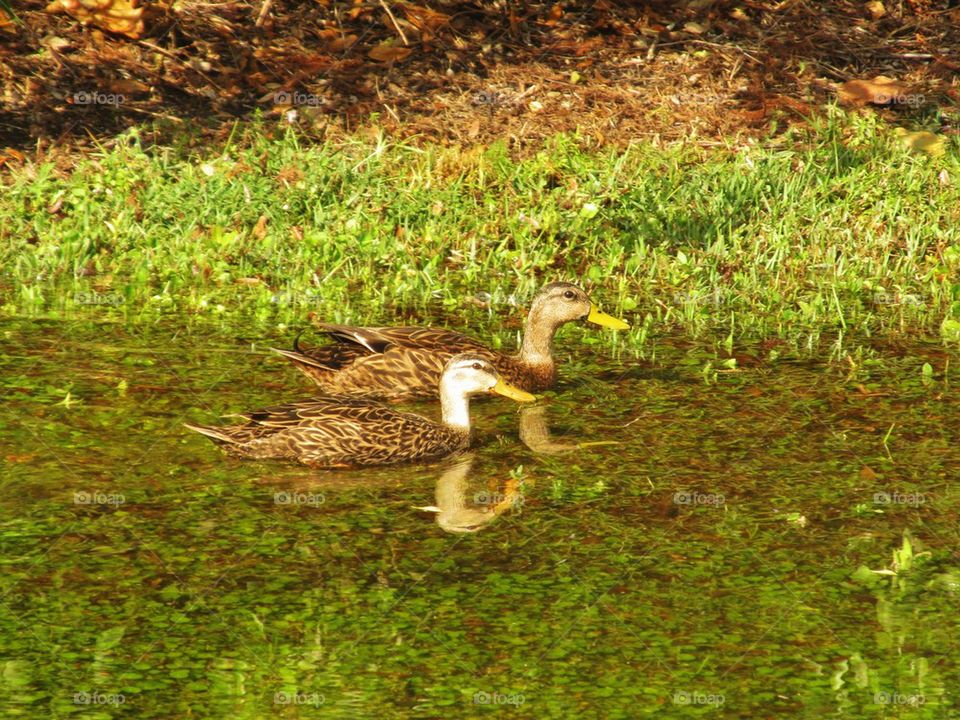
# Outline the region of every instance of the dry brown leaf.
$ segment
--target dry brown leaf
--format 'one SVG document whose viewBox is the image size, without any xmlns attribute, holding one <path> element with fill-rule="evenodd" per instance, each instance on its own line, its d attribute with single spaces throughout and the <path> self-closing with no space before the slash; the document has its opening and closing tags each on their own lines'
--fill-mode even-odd
<svg viewBox="0 0 960 720">
<path fill-rule="evenodd" d="M 886 15 L 886 9 L 883 3 L 879 0 L 872 0 L 864 5 L 873 19 L 877 20 Z"/>
<path fill-rule="evenodd" d="M 49 13 L 65 12 L 85 25 L 93 25 L 113 33 L 136 39 L 144 33 L 143 8 L 136 7 L 138 0 L 55 0 L 44 9 Z"/>
<path fill-rule="evenodd" d="M 450 22 L 451 16 L 441 12 L 435 11 L 429 8 L 412 5 L 404 5 L 403 8 L 409 22 L 422 32 L 425 31 L 431 34 L 435 34 L 438 29 Z"/>
<path fill-rule="evenodd" d="M 585 55 L 595 50 L 604 44 L 602 37 L 593 37 L 582 40 L 570 39 L 562 39 L 555 43 L 547 49 L 551 52 L 559 54 L 571 54 L 579 56 Z"/>
<path fill-rule="evenodd" d="M 327 47 L 327 51 L 332 53 L 341 52 L 350 48 L 357 42 L 358 37 L 354 34 L 349 34 L 344 36 L 335 38 L 329 41 Z"/>
<path fill-rule="evenodd" d="M 861 106 L 867 104 L 885 105 L 893 103 L 907 104 L 914 96 L 909 85 L 896 79 L 883 76 L 878 76 L 871 80 L 851 80 L 844 83 L 837 90 L 839 99 L 845 103 Z"/>
<path fill-rule="evenodd" d="M 258 239 L 263 239 L 267 233 L 266 229 L 268 221 L 268 217 L 265 215 L 261 215 L 258 220 L 251 233 Z"/>
<path fill-rule="evenodd" d="M 376 61 L 383 62 L 391 62 L 403 60 L 410 55 L 412 51 L 408 48 L 393 45 L 385 41 L 371 49 L 368 53 L 368 57 Z"/>
<path fill-rule="evenodd" d="M 125 95 L 133 95 L 149 91 L 149 86 L 136 80 L 121 78 L 110 82 L 108 86 L 110 92 Z"/>
</svg>

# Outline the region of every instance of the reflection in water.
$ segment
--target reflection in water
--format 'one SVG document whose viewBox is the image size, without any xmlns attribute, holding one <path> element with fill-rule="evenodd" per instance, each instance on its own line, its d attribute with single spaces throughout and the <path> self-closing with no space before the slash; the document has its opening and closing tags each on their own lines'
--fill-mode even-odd
<svg viewBox="0 0 960 720">
<path fill-rule="evenodd" d="M 470 488 L 469 473 L 473 464 L 473 454 L 468 454 L 446 470 L 437 481 L 436 490 L 436 505 L 415 508 L 424 511 L 435 512 L 438 525 L 444 530 L 451 533 L 470 533 L 478 531 L 508 509 L 522 504 L 523 498 L 517 479 L 509 478 L 503 484 L 503 490 L 492 490 L 475 486 L 472 492 Z"/>
<path fill-rule="evenodd" d="M 521 441 L 532 451 L 543 454 L 559 454 L 585 448 L 606 445 L 619 445 L 619 441 L 606 440 L 574 443 L 562 443 L 553 441 L 545 415 L 547 410 L 545 404 L 535 406 L 525 406 L 520 409 L 519 432 Z"/>
<path fill-rule="evenodd" d="M 555 442 L 551 437 L 545 415 L 547 406 L 539 405 L 522 407 L 520 412 L 519 429 L 519 435 L 522 442 L 529 448 L 535 452 L 547 454 L 557 454 L 571 451 L 576 449 L 578 445 Z"/>
<path fill-rule="evenodd" d="M 928 708 L 930 712 L 921 717 L 955 717 L 938 712 L 949 700 L 941 653 L 944 648 L 939 619 L 935 613 L 917 614 L 915 600 L 919 587 L 935 603 L 941 595 L 945 611 L 953 602 L 951 595 L 957 584 L 954 571 L 936 575 L 940 569 L 929 552 L 915 553 L 910 531 L 904 531 L 901 548 L 893 550 L 893 561 L 889 568 L 874 571 L 862 566 L 852 577 L 859 583 L 868 587 L 876 602 L 875 648 L 853 648 L 834 666 L 833 683 L 839 711 L 846 712 L 856 708 L 857 699 L 865 693 L 875 706 L 895 706 L 897 710 Z"/>
</svg>

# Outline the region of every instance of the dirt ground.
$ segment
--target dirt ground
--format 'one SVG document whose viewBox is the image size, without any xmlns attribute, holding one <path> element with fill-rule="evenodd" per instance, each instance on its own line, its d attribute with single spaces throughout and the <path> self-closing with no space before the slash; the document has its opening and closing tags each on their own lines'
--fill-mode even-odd
<svg viewBox="0 0 960 720">
<path fill-rule="evenodd" d="M 838 84 L 853 79 L 889 76 L 909 87 L 911 102 L 871 108 L 942 134 L 956 133 L 960 115 L 960 2 L 928 0 L 852 2 L 690 0 L 685 2 L 436 2 L 257 0 L 253 2 L 150 1 L 143 6 L 143 31 L 133 38 L 82 23 L 65 12 L 47 12 L 47 0 L 24 0 L 15 6 L 16 20 L 0 10 L 0 165 L 22 162 L 26 156 L 66 157 L 103 143 L 125 128 L 140 124 L 147 141 L 165 142 L 191 135 L 197 143 L 228 135 L 237 120 L 261 113 L 279 123 L 292 122 L 321 138 L 370 126 L 413 140 L 466 145 L 506 137 L 514 148 L 532 148 L 556 132 L 576 130 L 596 145 L 621 144 L 637 138 L 690 138 L 701 143 L 720 143 L 742 134 L 768 134 L 804 119 L 835 97 Z M 110 4 L 130 0 L 82 0 Z"/>
</svg>

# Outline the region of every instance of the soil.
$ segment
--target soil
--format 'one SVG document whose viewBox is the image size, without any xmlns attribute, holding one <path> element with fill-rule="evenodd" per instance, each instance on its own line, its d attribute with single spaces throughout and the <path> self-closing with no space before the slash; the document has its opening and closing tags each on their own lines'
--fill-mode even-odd
<svg viewBox="0 0 960 720">
<path fill-rule="evenodd" d="M 941 133 L 956 133 L 960 95 L 960 2 L 927 0 L 848 2 L 690 0 L 686 2 L 431 2 L 426 6 L 380 0 L 239 2 L 153 1 L 143 6 L 143 34 L 135 38 L 112 33 L 63 13 L 48 13 L 45 0 L 23 0 L 0 28 L 0 168 L 31 156 L 60 161 L 109 142 L 117 133 L 136 125 L 147 142 L 205 143 L 231 133 L 237 121 L 262 115 L 279 124 L 291 123 L 320 138 L 369 127 L 409 141 L 466 145 L 503 138 L 521 152 L 535 148 L 554 133 L 576 130 L 587 143 L 620 145 L 639 138 L 725 144 L 738 137 L 770 134 L 806 119 L 835 98 L 839 83 L 885 75 L 911 88 L 911 103 L 869 108 Z"/>
</svg>

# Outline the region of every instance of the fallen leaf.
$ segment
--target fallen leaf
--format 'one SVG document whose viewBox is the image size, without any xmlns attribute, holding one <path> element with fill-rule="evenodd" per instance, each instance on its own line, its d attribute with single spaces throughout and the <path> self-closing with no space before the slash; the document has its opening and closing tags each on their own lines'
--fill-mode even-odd
<svg viewBox="0 0 960 720">
<path fill-rule="evenodd" d="M 885 105 L 893 103 L 909 104 L 915 96 L 911 92 L 910 86 L 900 81 L 884 76 L 878 76 L 871 80 L 852 80 L 844 83 L 837 89 L 838 97 L 842 102 L 861 106 L 867 104 Z"/>
<path fill-rule="evenodd" d="M 402 5 L 403 9 L 406 14 L 408 19 L 416 28 L 422 32 L 426 31 L 431 34 L 435 34 L 438 29 L 450 22 L 451 16 L 444 13 L 433 10 L 429 8 L 412 5 Z"/>
<path fill-rule="evenodd" d="M 570 54 L 582 56 L 592 52 L 602 46 L 604 42 L 602 37 L 592 37 L 581 41 L 574 39 L 561 39 L 548 48 L 548 51 L 559 54 Z"/>
<path fill-rule="evenodd" d="M 113 81 L 109 84 L 109 92 L 124 95 L 133 95 L 149 91 L 149 86 L 136 80 L 120 78 Z"/>
<path fill-rule="evenodd" d="M 385 42 L 374 47 L 368 52 L 368 56 L 375 61 L 384 62 L 391 62 L 403 60 L 411 54 L 412 50 Z"/>
<path fill-rule="evenodd" d="M 879 0 L 872 0 L 871 2 L 867 2 L 865 6 L 873 19 L 877 20 L 886 15 L 886 9 L 883 3 Z"/>
<path fill-rule="evenodd" d="M 334 38 L 328 41 L 327 47 L 327 51 L 333 53 L 341 52 L 350 48 L 357 42 L 358 37 L 354 34 L 348 34 L 341 37 Z"/>
<path fill-rule="evenodd" d="M 943 139 L 935 134 L 927 131 L 908 132 L 901 128 L 896 128 L 895 133 L 899 136 L 902 143 L 912 152 L 922 152 L 934 157 L 940 157 L 945 153 L 945 149 Z"/>
<path fill-rule="evenodd" d="M 266 228 L 268 220 L 267 215 L 261 215 L 258 220 L 251 233 L 258 239 L 263 239 L 267 233 Z"/>
<path fill-rule="evenodd" d="M 53 14 L 64 12 L 79 21 L 84 25 L 93 25 L 113 33 L 137 39 L 144 33 L 143 8 L 136 7 L 137 0 L 55 0 L 45 7 L 46 12 Z"/>
</svg>

